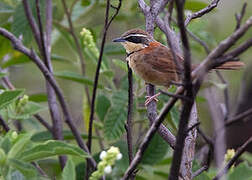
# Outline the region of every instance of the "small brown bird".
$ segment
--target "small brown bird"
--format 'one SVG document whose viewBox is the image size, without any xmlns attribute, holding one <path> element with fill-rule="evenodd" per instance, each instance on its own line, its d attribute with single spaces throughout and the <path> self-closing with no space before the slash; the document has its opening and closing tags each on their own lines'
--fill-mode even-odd
<svg viewBox="0 0 252 180">
<path fill-rule="evenodd" d="M 177 55 L 178 64 L 181 64 L 181 67 L 177 67 L 173 59 L 172 54 L 170 49 L 157 41 L 149 34 L 143 30 L 139 29 L 133 29 L 126 32 L 120 37 L 112 41 L 115 42 L 119 42 L 123 45 L 126 50 L 127 56 L 126 60 L 128 61 L 129 65 L 135 73 L 148 83 L 155 85 L 159 85 L 164 86 L 168 88 L 171 84 L 179 84 L 181 80 L 181 74 L 183 73 L 183 69 L 180 68 L 183 67 L 183 59 L 181 56 Z M 219 69 L 225 69 L 230 70 L 239 69 L 245 65 L 241 62 L 235 61 L 237 62 L 228 62 L 216 68 Z M 157 94 L 152 97 L 148 97 L 145 104 L 146 105 L 157 96 L 160 94 Z M 193 69 L 197 67 L 197 65 L 193 65 L 192 68 Z"/>
</svg>

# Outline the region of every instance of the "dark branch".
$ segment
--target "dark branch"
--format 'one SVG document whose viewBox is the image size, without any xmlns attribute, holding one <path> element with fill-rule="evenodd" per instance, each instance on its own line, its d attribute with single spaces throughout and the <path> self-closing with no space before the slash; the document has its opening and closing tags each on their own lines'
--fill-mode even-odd
<svg viewBox="0 0 252 180">
<path fill-rule="evenodd" d="M 250 144 L 251 142 L 252 144 L 252 135 L 242 146 L 238 148 L 233 158 L 227 163 L 223 169 L 221 169 L 213 180 L 217 180 L 221 178 L 230 168 L 238 159 Z"/>
<path fill-rule="evenodd" d="M 87 143 L 88 149 L 91 153 L 92 139 L 92 131 L 93 123 L 95 108 L 95 102 L 97 89 L 99 77 L 101 64 L 104 50 L 104 48 L 106 40 L 107 32 L 110 25 L 119 12 L 121 6 L 122 0 L 119 0 L 118 7 L 116 11 L 109 21 L 110 0 L 107 0 L 106 12 L 105 16 L 105 20 L 102 39 L 100 52 L 97 65 L 96 70 L 94 81 L 94 85 L 92 95 L 91 105 L 91 109 L 89 121 L 88 134 L 88 139 Z"/>
<path fill-rule="evenodd" d="M 173 154 L 173 158 L 171 167 L 170 171 L 169 180 L 177 180 L 179 176 L 184 146 L 185 146 L 185 141 L 187 134 L 188 123 L 190 118 L 191 110 L 194 103 L 194 96 L 192 83 L 191 74 L 191 55 L 189 43 L 188 38 L 187 40 L 186 29 L 184 23 L 184 1 L 179 0 L 175 0 L 177 11 L 177 20 L 180 31 L 181 38 L 183 47 L 184 61 L 184 76 L 183 81 L 184 87 L 186 91 L 185 96 L 190 99 L 192 100 L 190 101 L 183 101 L 183 105 L 181 114 L 180 115 L 179 127 L 178 130 L 176 143 L 175 150 Z"/>
<path fill-rule="evenodd" d="M 241 122 L 240 120 L 247 117 L 248 116 L 252 115 L 252 108 L 249 109 L 233 117 L 228 119 L 225 124 L 226 128 L 227 127 L 237 122 Z M 250 117 L 249 121 L 251 119 Z"/>
<path fill-rule="evenodd" d="M 130 164 L 133 158 L 133 150 L 132 133 L 132 125 L 133 107 L 133 81 L 132 72 L 131 68 L 130 68 L 128 63 L 127 62 L 128 72 L 128 107 L 127 122 L 126 126 L 127 138 L 128 152 L 129 160 L 129 164 Z M 134 176 L 131 176 L 130 179 L 134 180 Z"/>
<path fill-rule="evenodd" d="M 237 23 L 235 30 L 239 29 L 243 18 L 244 17 L 247 5 L 246 1 L 243 5 L 241 12 L 238 14 L 236 12 L 235 16 Z"/>
</svg>

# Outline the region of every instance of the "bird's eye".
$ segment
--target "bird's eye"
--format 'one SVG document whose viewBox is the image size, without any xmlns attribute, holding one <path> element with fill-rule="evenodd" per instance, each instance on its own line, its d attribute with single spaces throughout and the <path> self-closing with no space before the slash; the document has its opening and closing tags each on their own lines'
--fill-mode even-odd
<svg viewBox="0 0 252 180">
<path fill-rule="evenodd" d="M 131 36 L 129 37 L 128 37 L 124 40 L 130 41 L 128 42 L 138 43 L 142 43 L 142 38 L 141 37 Z"/>
</svg>

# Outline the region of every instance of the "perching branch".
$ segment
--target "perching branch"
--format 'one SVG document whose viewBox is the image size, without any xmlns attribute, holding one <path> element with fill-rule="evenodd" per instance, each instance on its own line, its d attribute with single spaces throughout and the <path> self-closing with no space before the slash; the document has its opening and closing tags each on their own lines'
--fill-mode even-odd
<svg viewBox="0 0 252 180">
<path fill-rule="evenodd" d="M 151 7 L 150 7 L 142 0 L 138 0 L 138 3 L 140 8 L 144 14 L 146 18 L 146 31 L 151 34 L 153 34 L 154 28 L 154 24 L 157 19 L 156 17 L 160 11 L 161 7 L 162 8 L 161 4 L 167 3 L 169 1 L 162 1 L 152 2 L 153 6 L 155 4 L 156 7 L 154 8 L 158 8 L 159 7 L 158 11 L 154 12 L 151 12 Z M 175 147 L 175 143 L 176 139 L 174 135 L 162 124 L 159 127 L 158 132 L 161 137 L 173 148 Z M 147 109 L 147 115 L 149 120 L 151 124 L 154 122 L 157 117 L 157 113 L 156 102 L 154 101 L 152 101 L 148 104 Z M 149 84 L 146 86 L 146 90 L 147 96 L 153 96 L 155 93 L 155 88 L 153 85 Z"/>
<path fill-rule="evenodd" d="M 238 148 L 233 158 L 227 163 L 223 169 L 221 169 L 213 180 L 217 180 L 221 178 L 227 171 L 238 159 L 246 149 L 252 142 L 252 135 L 242 146 Z"/>
</svg>

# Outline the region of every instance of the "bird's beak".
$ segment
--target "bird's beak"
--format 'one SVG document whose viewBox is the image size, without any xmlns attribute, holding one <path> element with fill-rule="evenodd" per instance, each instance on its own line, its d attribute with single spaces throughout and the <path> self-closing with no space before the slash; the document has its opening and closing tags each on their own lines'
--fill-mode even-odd
<svg viewBox="0 0 252 180">
<path fill-rule="evenodd" d="M 123 42 L 127 41 L 123 38 L 119 37 L 119 38 L 114 39 L 111 41 L 116 42 Z"/>
</svg>

